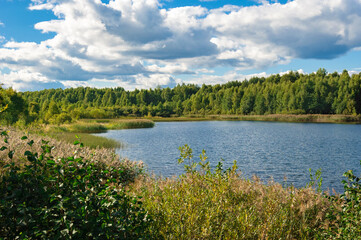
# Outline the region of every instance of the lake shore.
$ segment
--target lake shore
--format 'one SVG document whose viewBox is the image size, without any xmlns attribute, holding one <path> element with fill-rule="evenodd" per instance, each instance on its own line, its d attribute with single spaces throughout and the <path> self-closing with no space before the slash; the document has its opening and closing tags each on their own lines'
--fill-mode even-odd
<svg viewBox="0 0 361 240">
<path fill-rule="evenodd" d="M 155 122 L 160 122 L 183 121 L 207 121 L 211 120 L 230 121 L 261 121 L 284 122 L 291 122 L 314 123 L 357 123 L 355 124 L 361 123 L 361 115 L 347 115 L 325 114 L 302 114 L 298 115 L 286 114 L 271 114 L 267 115 L 191 115 L 176 117 L 152 117 L 148 118 Z"/>
</svg>

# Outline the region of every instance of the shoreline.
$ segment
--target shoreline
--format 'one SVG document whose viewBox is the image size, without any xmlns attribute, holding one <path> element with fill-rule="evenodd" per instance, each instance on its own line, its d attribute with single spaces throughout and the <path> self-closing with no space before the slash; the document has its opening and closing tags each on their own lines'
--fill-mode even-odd
<svg viewBox="0 0 361 240">
<path fill-rule="evenodd" d="M 269 115 L 192 115 L 176 117 L 146 117 L 146 119 L 149 119 L 155 122 L 160 122 L 185 121 L 213 121 L 211 120 L 220 121 L 257 121 L 280 122 L 319 123 L 327 123 L 350 124 L 361 124 L 361 115 L 351 115 L 315 114 L 289 115 L 291 114 L 271 114 Z"/>
</svg>

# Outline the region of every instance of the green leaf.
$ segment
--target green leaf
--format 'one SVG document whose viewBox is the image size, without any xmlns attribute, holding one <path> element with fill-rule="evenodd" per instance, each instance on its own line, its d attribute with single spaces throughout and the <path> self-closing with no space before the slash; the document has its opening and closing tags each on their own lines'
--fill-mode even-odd
<svg viewBox="0 0 361 240">
<path fill-rule="evenodd" d="M 32 140 L 27 143 L 30 147 L 31 146 L 34 144 L 34 141 Z"/>
<path fill-rule="evenodd" d="M 26 156 L 32 156 L 33 155 L 32 152 L 28 151 L 27 151 L 23 154 Z"/>
<path fill-rule="evenodd" d="M 0 148 L 0 151 L 3 151 L 7 149 L 7 147 L 3 146 Z"/>
<path fill-rule="evenodd" d="M 55 161 L 53 160 L 47 160 L 47 164 L 50 165 L 54 165 L 55 163 Z"/>
<path fill-rule="evenodd" d="M 25 140 L 29 138 L 27 136 L 23 136 L 22 138 L 21 136 L 21 140 Z"/>
<path fill-rule="evenodd" d="M 8 156 L 11 160 L 12 159 L 14 155 L 15 151 L 13 150 L 14 151 L 9 151 Z"/>
<path fill-rule="evenodd" d="M 80 141 L 76 140 L 76 142 L 75 140 L 73 144 L 76 145 L 80 144 Z"/>
</svg>

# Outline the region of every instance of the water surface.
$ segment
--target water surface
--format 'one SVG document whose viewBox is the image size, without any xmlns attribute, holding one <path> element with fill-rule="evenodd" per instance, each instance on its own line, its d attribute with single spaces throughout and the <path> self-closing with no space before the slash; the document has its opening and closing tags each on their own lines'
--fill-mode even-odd
<svg viewBox="0 0 361 240">
<path fill-rule="evenodd" d="M 322 168 L 323 184 L 324 189 L 333 188 L 339 192 L 343 190 L 341 182 L 343 173 L 351 168 L 359 174 L 361 155 L 361 125 L 335 124 L 300 123 L 261 122 L 241 121 L 206 121 L 204 122 L 162 122 L 156 123 L 155 127 L 147 129 L 112 130 L 100 135 L 126 143 L 126 148 L 117 150 L 121 156 L 134 160 L 142 160 L 147 166 L 150 171 L 167 177 L 183 173 L 183 167 L 178 164 L 179 152 L 178 148 L 186 143 L 192 147 L 196 161 L 203 148 L 207 153 L 208 159 L 214 168 L 220 159 L 224 159 L 224 166 L 228 169 L 236 159 L 239 167 L 245 177 L 249 178 L 256 175 L 266 182 L 271 179 L 284 184 L 292 184 L 298 187 L 305 186 L 309 181 L 309 168 L 316 170 Z"/>
</svg>

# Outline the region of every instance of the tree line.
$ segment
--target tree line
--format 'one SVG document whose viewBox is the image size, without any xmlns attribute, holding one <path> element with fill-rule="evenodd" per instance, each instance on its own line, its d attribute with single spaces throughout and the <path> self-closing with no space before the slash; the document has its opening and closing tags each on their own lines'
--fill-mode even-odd
<svg viewBox="0 0 361 240">
<path fill-rule="evenodd" d="M 63 89 L 48 89 L 40 91 L 18 93 L 11 89 L 0 89 L 0 105 L 8 104 L 8 116 L 4 113 L 1 120 L 11 123 L 19 119 L 25 121 L 38 121 L 46 123 L 63 123 L 82 118 L 114 118 L 124 116 L 159 116 L 164 117 L 194 114 L 206 115 L 219 114 L 239 114 L 246 115 L 255 114 L 259 115 L 270 114 L 351 114 L 355 115 L 361 113 L 361 73 L 350 75 L 348 71 L 329 73 L 324 69 L 319 69 L 316 73 L 304 74 L 292 71 L 283 75 L 278 74 L 267 77 L 256 77 L 243 81 L 234 81 L 223 84 L 209 85 L 181 84 L 173 88 L 137 89 L 133 91 L 127 91 L 121 87 L 101 89 L 86 87 Z M 9 115 L 18 116 L 13 118 Z"/>
</svg>

